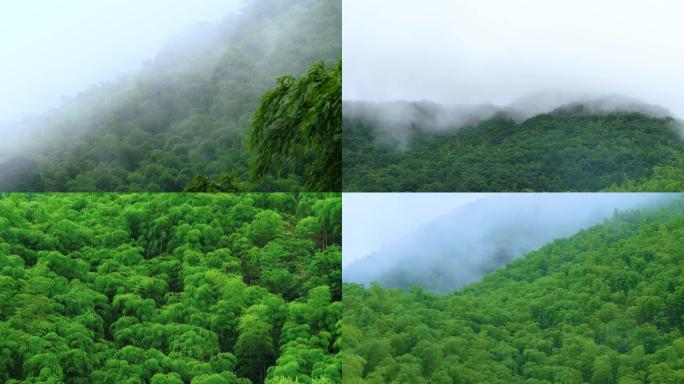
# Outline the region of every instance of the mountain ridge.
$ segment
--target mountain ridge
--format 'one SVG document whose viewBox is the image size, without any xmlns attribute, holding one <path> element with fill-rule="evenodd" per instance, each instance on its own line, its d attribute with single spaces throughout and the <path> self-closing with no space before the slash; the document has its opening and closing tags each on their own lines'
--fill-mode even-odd
<svg viewBox="0 0 684 384">
<path fill-rule="evenodd" d="M 653 117 L 635 112 L 589 113 L 585 108 L 577 105 L 567 105 L 551 113 L 541 114 L 518 122 L 509 115 L 488 107 L 485 120 L 479 121 L 477 117 L 462 115 L 455 125 L 448 125 L 453 119 L 446 114 L 441 118 L 430 118 L 424 126 L 421 119 L 415 120 L 398 115 L 365 117 L 348 113 L 343 120 L 343 187 L 345 191 L 481 192 L 536 191 L 598 191 L 610 188 L 636 190 L 655 174 L 655 168 L 678 165 L 684 157 L 681 122 L 671 117 Z M 682 182 L 678 176 L 671 174 L 673 187 L 665 191 L 677 191 Z"/>
</svg>

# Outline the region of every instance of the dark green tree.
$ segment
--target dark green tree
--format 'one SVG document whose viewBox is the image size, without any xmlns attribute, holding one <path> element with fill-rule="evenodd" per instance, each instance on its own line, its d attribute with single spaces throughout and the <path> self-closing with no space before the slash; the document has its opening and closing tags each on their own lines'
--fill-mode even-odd
<svg viewBox="0 0 684 384">
<path fill-rule="evenodd" d="M 328 191 L 341 191 L 342 87 L 342 62 L 338 61 L 336 67 L 328 68 L 322 63 L 314 65 L 307 74 L 298 79 L 291 76 L 281 77 L 276 88 L 266 93 L 250 124 L 249 145 L 254 154 L 251 169 L 251 178 L 258 179 L 271 174 L 282 176 L 302 171 L 307 190 Z"/>
</svg>

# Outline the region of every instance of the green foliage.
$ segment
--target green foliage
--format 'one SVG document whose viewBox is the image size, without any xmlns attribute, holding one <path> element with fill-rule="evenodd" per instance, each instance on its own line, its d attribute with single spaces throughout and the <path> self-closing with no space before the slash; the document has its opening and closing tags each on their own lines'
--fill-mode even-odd
<svg viewBox="0 0 684 384">
<path fill-rule="evenodd" d="M 278 87 L 266 94 L 250 125 L 249 146 L 255 153 L 252 171 L 252 178 L 259 178 L 272 173 L 281 176 L 304 168 L 305 185 L 308 190 L 330 191 L 341 190 L 342 63 L 340 59 L 335 68 L 326 69 L 324 62 L 311 68 L 307 74 L 299 79 L 290 76 L 279 78 Z"/>
<path fill-rule="evenodd" d="M 345 383 L 674 383 L 684 377 L 684 319 L 682 315 L 684 291 L 684 200 L 657 211 L 638 211 L 621 213 L 599 225 L 582 231 L 570 238 L 555 241 L 493 272 L 482 281 L 446 295 L 431 294 L 416 286 L 410 290 L 386 289 L 375 283 L 368 288 L 353 284 L 344 284 L 344 313 L 342 321 L 344 346 L 341 356 Z"/>
<path fill-rule="evenodd" d="M 684 157 L 684 145 L 672 119 L 650 117 L 635 113 L 590 114 L 579 108 L 538 115 L 519 124 L 506 117 L 499 117 L 457 130 L 435 132 L 418 126 L 410 128 L 405 147 L 388 144 L 387 131 L 373 125 L 362 119 L 344 119 L 343 124 L 343 186 L 346 191 L 597 191 L 609 188 L 613 190 L 662 191 L 683 191 L 684 177 L 681 171 Z"/>
<path fill-rule="evenodd" d="M 617 192 L 631 191 L 638 192 L 650 192 L 654 191 L 669 192 L 677 192 L 684 191 L 684 154 L 677 154 L 674 160 L 670 164 L 653 166 L 653 173 L 649 176 L 636 181 L 630 179 L 623 181 L 621 185 L 613 185 L 605 189 L 606 191 Z"/>
<path fill-rule="evenodd" d="M 327 78 L 331 73 L 315 63 L 324 62 L 331 66 L 341 57 L 341 2 L 324 0 L 252 0 L 241 9 L 240 15 L 227 17 L 219 25 L 202 27 L 177 41 L 172 40 L 140 72 L 126 76 L 118 81 L 93 87 L 67 103 L 61 108 L 27 124 L 23 129 L 30 142 L 16 146 L 14 153 L 0 153 L 0 191 L 149 192 L 175 192 L 184 190 L 197 192 L 280 191 L 320 190 L 332 185 L 316 167 L 329 165 L 332 150 L 339 156 L 339 113 L 335 122 L 325 98 L 315 105 L 298 105 L 306 115 L 321 119 L 316 122 L 306 121 L 315 140 L 299 148 L 313 161 L 279 179 L 275 174 L 249 183 L 251 153 L 247 144 L 249 126 L 264 96 L 283 75 L 302 76 L 313 67 L 297 84 L 306 84 L 317 95 L 329 92 Z M 335 134 L 324 131 L 335 124 L 338 130 Z M 320 176 L 321 185 L 311 181 Z M 335 142 L 338 148 L 323 146 Z"/>
<path fill-rule="evenodd" d="M 210 178 L 204 175 L 196 175 L 189 184 L 184 187 L 184 192 L 208 192 L 212 193 L 225 192 L 235 193 L 236 192 L 244 192 L 248 190 L 248 186 L 244 183 L 233 173 L 225 173 L 220 175 L 216 181 L 211 180 Z"/>
<path fill-rule="evenodd" d="M 280 215 L 276 212 L 271 210 L 265 210 L 258 213 L 248 227 L 246 233 L 248 238 L 255 244 L 262 247 L 278 236 L 282 233 L 283 222 Z"/>
<path fill-rule="evenodd" d="M 303 232 L 299 230 L 313 219 L 324 224 L 341 210 L 320 210 L 320 206 L 339 207 L 340 194 L 235 194 L 20 194 L 0 195 L 0 383 L 218 383 L 243 384 L 292 379 L 302 383 L 339 383 L 341 379 L 337 325 L 341 317 L 340 265 L 341 255 L 339 225 L 328 230 L 322 226 Z M 317 240 L 325 230 L 332 231 L 326 243 Z"/>
</svg>

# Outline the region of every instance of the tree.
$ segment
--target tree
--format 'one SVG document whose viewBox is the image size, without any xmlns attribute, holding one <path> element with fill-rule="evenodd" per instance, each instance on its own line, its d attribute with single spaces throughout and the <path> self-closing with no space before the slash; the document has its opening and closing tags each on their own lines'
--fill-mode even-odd
<svg viewBox="0 0 684 384">
<path fill-rule="evenodd" d="M 239 178 L 234 172 L 228 172 L 220 174 L 216 181 L 215 181 L 204 175 L 196 175 L 188 185 L 184 188 L 184 192 L 208 192 L 212 193 L 223 192 L 245 192 L 248 188 Z"/>
<path fill-rule="evenodd" d="M 300 80 L 290 76 L 281 77 L 276 88 L 266 93 L 250 125 L 249 146 L 253 153 L 251 177 L 255 180 L 272 173 L 281 176 L 303 169 L 305 184 L 309 191 L 341 191 L 341 143 L 342 93 L 341 88 L 342 64 L 339 60 L 336 67 L 328 69 L 323 63 L 316 64 Z"/>
<path fill-rule="evenodd" d="M 247 229 L 247 235 L 255 245 L 262 247 L 270 241 L 275 239 L 281 233 L 283 224 L 281 217 L 277 212 L 270 210 L 265 210 L 257 214 L 254 219 L 249 225 Z"/>
<path fill-rule="evenodd" d="M 266 375 L 266 367 L 271 364 L 274 357 L 273 341 L 270 335 L 270 326 L 267 321 L 258 317 L 257 315 L 249 314 L 241 317 L 238 328 L 240 332 L 238 339 L 235 346 L 235 353 L 238 359 L 238 373 L 248 377 L 255 382 L 263 382 Z"/>
</svg>

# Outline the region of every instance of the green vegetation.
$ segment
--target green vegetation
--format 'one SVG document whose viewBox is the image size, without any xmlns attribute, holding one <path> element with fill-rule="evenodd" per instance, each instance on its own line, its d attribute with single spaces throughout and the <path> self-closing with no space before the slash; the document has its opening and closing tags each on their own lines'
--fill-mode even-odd
<svg viewBox="0 0 684 384">
<path fill-rule="evenodd" d="M 340 383 L 341 369 L 338 358 L 341 309 L 341 199 L 339 194 L 270 194 L 22 194 L 0 195 L 0 383 L 191 383 L 195 384 L 262 383 Z"/>
<path fill-rule="evenodd" d="M 678 155 L 672 163 L 667 165 L 654 166 L 652 174 L 647 178 L 638 181 L 628 180 L 624 181 L 620 186 L 613 185 L 604 191 L 619 192 L 629 191 L 640 192 L 650 192 L 654 191 L 671 192 L 677 192 L 684 191 L 684 155 Z"/>
<path fill-rule="evenodd" d="M 406 149 L 388 143 L 387 134 L 362 119 L 344 119 L 343 124 L 343 186 L 345 191 L 596 191 L 609 188 L 618 190 L 683 191 L 684 177 L 681 171 L 684 160 L 684 144 L 671 118 L 655 118 L 636 113 L 589 114 L 577 108 L 537 116 L 520 123 L 501 116 L 457 130 L 435 132 L 417 127 L 410 128 Z"/>
<path fill-rule="evenodd" d="M 342 64 L 339 60 L 336 68 L 327 70 L 323 64 L 313 67 L 306 76 L 298 80 L 291 77 L 280 78 L 278 87 L 265 95 L 263 103 L 256 113 L 250 129 L 249 146 L 256 151 L 256 158 L 251 177 L 259 179 L 275 172 L 279 176 L 302 168 L 308 190 L 341 190 L 341 150 L 342 92 Z"/>
<path fill-rule="evenodd" d="M 342 354 L 344 383 L 424 383 L 439 384 L 484 383 L 532 383 L 659 384 L 684 382 L 684 210 L 684 202 L 678 201 L 659 211 L 637 211 L 620 213 L 600 225 L 582 231 L 570 238 L 555 241 L 491 274 L 482 281 L 447 295 L 435 295 L 416 287 L 407 291 L 385 289 L 376 284 L 365 290 L 361 285 L 343 285 L 344 309 L 342 331 L 344 342 Z"/>
<path fill-rule="evenodd" d="M 173 40 L 139 73 L 90 89 L 58 110 L 24 126 L 27 144 L 17 145 L 13 153 L 0 153 L 0 191 L 27 191 L 130 192 L 240 190 L 265 191 L 339 191 L 339 157 L 330 164 L 331 150 L 339 155 L 339 115 L 326 97 L 324 105 L 307 103 L 315 97 L 335 90 L 326 77 L 335 78 L 341 53 L 341 2 L 322 0 L 253 0 L 246 5 L 239 15 L 233 15 L 217 26 L 206 26 Z M 294 165 L 287 156 L 287 173 L 278 163 L 266 171 L 263 167 L 264 150 L 272 151 L 275 145 L 286 143 L 253 141 L 251 151 L 248 145 L 249 125 L 257 133 L 274 127 L 284 131 L 301 122 L 305 122 L 309 142 L 297 136 L 297 160 Z M 288 98 L 273 100 L 288 85 L 308 94 L 305 105 L 293 103 Z M 279 116 L 270 115 L 278 101 L 280 110 L 299 115 L 281 129 L 272 126 L 282 122 Z M 311 177 L 320 177 L 320 182 L 313 183 Z M 322 141 L 338 148 L 322 146 Z"/>
</svg>

